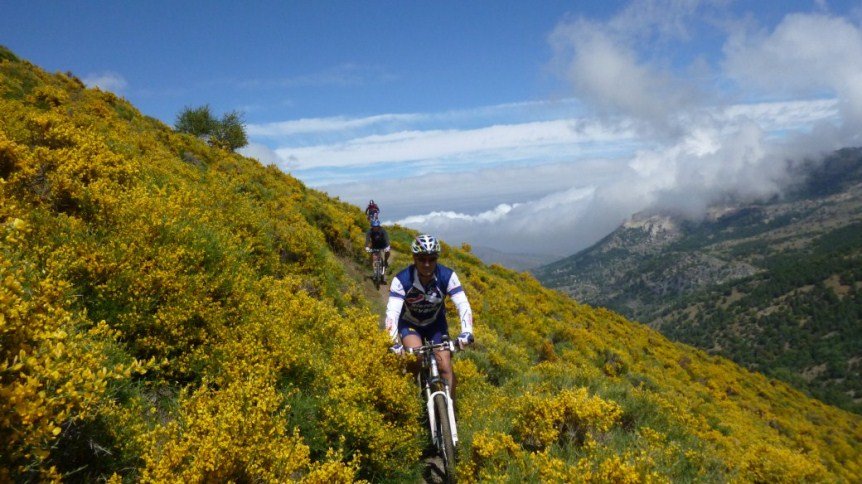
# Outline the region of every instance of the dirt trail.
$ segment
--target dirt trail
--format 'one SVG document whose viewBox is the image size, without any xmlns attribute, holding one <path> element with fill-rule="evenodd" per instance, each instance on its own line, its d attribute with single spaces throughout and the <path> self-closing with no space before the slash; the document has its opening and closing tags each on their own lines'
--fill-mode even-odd
<svg viewBox="0 0 862 484">
<path fill-rule="evenodd" d="M 365 278 L 371 293 L 375 292 L 384 312 L 389 296 L 389 289 L 392 279 L 399 269 L 401 271 L 401 266 L 395 262 L 398 257 L 398 253 L 394 250 L 390 251 L 389 267 L 386 268 L 385 273 L 385 283 L 380 286 L 379 290 L 375 290 L 370 278 L 370 268 L 365 271 L 369 273 Z M 386 318 L 385 317 L 381 319 L 381 321 Z"/>
<path fill-rule="evenodd" d="M 375 290 L 374 285 L 371 280 L 371 268 L 366 259 L 361 265 L 351 258 L 342 257 L 341 260 L 343 266 L 350 277 L 359 283 L 359 286 L 365 298 L 368 302 L 372 312 L 381 316 L 380 320 L 382 325 L 386 304 L 388 297 L 388 290 L 391 279 L 390 271 L 394 266 L 390 258 L 390 267 L 386 272 L 387 284 L 381 285 L 379 290 Z"/>
<path fill-rule="evenodd" d="M 420 482 L 427 483 L 441 483 L 445 482 L 444 475 L 444 464 L 442 458 L 434 454 L 431 455 L 426 455 L 424 459 L 425 466 L 422 477 L 424 479 Z"/>
</svg>

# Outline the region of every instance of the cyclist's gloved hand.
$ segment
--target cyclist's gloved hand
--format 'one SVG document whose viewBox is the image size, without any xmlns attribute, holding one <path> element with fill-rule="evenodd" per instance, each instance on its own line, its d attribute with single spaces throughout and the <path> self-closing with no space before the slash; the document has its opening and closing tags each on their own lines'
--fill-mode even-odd
<svg viewBox="0 0 862 484">
<path fill-rule="evenodd" d="M 459 348 L 462 349 L 469 345 L 473 344 L 474 340 L 473 334 L 470 332 L 462 332 L 457 339 Z"/>
<path fill-rule="evenodd" d="M 404 348 L 402 344 L 395 344 L 390 347 L 390 351 L 396 354 L 397 355 L 402 355 L 404 351 Z"/>
</svg>

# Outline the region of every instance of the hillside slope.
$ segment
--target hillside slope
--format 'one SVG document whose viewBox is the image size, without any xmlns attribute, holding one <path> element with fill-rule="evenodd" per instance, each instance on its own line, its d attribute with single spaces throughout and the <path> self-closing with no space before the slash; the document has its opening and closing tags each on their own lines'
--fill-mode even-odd
<svg viewBox="0 0 862 484">
<path fill-rule="evenodd" d="M 765 203 L 715 207 L 706 220 L 696 223 L 665 215 L 637 216 L 590 249 L 536 271 L 538 276 L 548 287 L 556 287 L 589 304 L 605 306 L 661 330 L 666 336 L 731 358 L 748 367 L 781 378 L 831 404 L 862 413 L 862 283 L 862 149 L 844 149 L 813 166 L 806 166 L 807 178 L 783 199 Z"/>
<path fill-rule="evenodd" d="M 163 481 L 403 481 L 417 478 L 427 437 L 420 416 L 420 401 L 401 360 L 390 355 L 375 312 L 347 266 L 364 263 L 361 211 L 310 189 L 274 168 L 208 146 L 143 115 L 115 95 L 86 88 L 70 74 L 49 75 L 0 48 L 0 398 L 0 480 Z M 445 246 L 441 262 L 458 270 L 475 310 L 477 346 L 458 357 L 460 430 L 459 473 L 462 480 L 626 482 L 649 481 L 852 481 L 862 474 L 862 420 L 717 357 L 675 343 L 616 314 L 579 305 L 524 274 L 483 264 L 466 250 Z M 393 226 L 394 268 L 405 264 L 412 232 Z"/>
</svg>

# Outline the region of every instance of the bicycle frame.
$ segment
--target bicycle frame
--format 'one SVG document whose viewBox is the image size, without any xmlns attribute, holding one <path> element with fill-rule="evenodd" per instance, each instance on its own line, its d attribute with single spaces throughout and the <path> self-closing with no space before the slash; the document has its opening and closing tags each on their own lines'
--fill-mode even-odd
<svg viewBox="0 0 862 484">
<path fill-rule="evenodd" d="M 420 356 L 422 360 L 422 369 L 419 375 L 421 387 L 426 399 L 426 405 L 432 439 L 437 444 L 440 438 L 437 434 L 437 418 L 434 406 L 434 397 L 441 394 L 445 399 L 452 437 L 453 444 L 457 445 L 458 441 L 457 428 L 454 411 L 454 407 L 449 387 L 445 380 L 440 376 L 437 361 L 433 354 L 438 350 L 448 351 L 453 354 L 457 349 L 452 341 L 446 341 L 438 344 L 426 344 L 409 352 Z"/>
<path fill-rule="evenodd" d="M 382 280 L 385 274 L 385 269 L 383 266 L 383 261 L 381 255 L 383 251 L 382 249 L 372 249 L 371 253 L 373 260 L 373 269 L 374 277 L 378 277 Z"/>
</svg>

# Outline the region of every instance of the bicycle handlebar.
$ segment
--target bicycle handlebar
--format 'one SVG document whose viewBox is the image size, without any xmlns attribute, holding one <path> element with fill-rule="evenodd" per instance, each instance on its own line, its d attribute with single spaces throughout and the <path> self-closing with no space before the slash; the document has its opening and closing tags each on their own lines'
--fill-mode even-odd
<svg viewBox="0 0 862 484">
<path fill-rule="evenodd" d="M 420 356 L 438 349 L 449 351 L 452 353 L 459 351 L 459 348 L 455 345 L 453 341 L 445 341 L 445 342 L 433 344 L 431 343 L 415 348 L 405 348 L 406 353 Z"/>
</svg>

